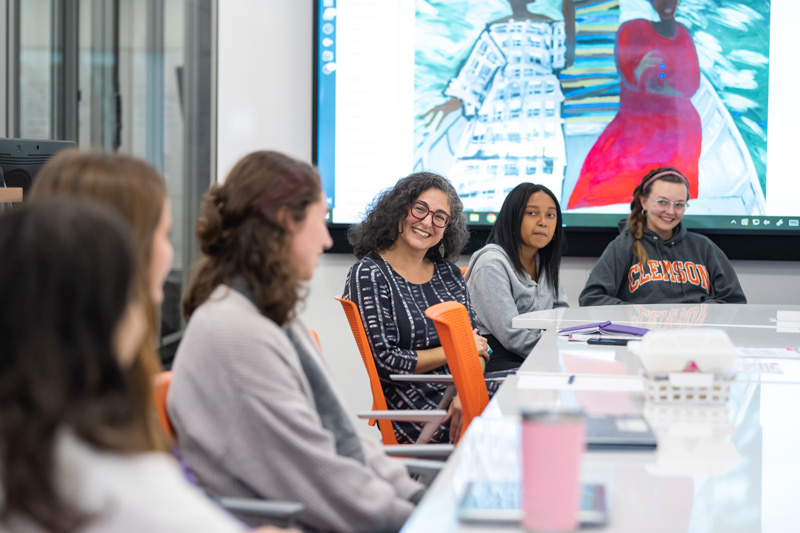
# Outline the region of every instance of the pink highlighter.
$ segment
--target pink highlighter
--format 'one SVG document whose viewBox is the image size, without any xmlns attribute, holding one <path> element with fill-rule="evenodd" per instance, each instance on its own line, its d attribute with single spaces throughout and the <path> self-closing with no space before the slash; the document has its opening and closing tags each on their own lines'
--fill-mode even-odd
<svg viewBox="0 0 800 533">
<path fill-rule="evenodd" d="M 580 476 L 581 455 L 585 447 L 585 424 L 581 411 L 548 411 L 522 410 L 521 456 L 522 460 L 522 504 L 524 513 L 522 527 L 529 531 L 569 531 L 578 528 L 577 516 L 581 489 Z"/>
</svg>

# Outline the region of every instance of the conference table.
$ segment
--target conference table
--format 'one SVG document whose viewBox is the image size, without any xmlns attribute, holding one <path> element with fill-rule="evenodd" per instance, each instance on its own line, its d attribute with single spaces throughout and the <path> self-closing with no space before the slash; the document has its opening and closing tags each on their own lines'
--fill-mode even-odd
<svg viewBox="0 0 800 533">
<path fill-rule="evenodd" d="M 462 523 L 458 518 L 459 501 L 470 483 L 482 481 L 518 481 L 520 470 L 520 408 L 583 409 L 588 415 L 642 414 L 658 440 L 654 451 L 584 451 L 581 460 L 581 482 L 605 485 L 608 515 L 607 525 L 591 531 L 637 532 L 712 531 L 751 532 L 800 531 L 800 415 L 800 305 L 662 304 L 569 308 L 529 313 L 513 318 L 512 327 L 542 329 L 542 336 L 516 375 L 508 377 L 483 413 L 473 423 L 403 530 L 408 532 L 491 531 L 520 531 L 519 527 Z M 650 401 L 636 384 L 641 382 L 642 364 L 625 346 L 599 346 L 573 341 L 557 332 L 562 328 L 610 320 L 615 323 L 661 330 L 693 328 L 723 329 L 737 348 L 729 399 L 724 403 L 698 405 L 686 402 L 661 403 Z"/>
</svg>

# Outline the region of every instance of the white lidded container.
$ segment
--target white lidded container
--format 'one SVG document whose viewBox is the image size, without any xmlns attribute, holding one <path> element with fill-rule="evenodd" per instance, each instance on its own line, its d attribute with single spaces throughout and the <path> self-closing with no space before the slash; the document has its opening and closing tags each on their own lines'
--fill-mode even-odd
<svg viewBox="0 0 800 533">
<path fill-rule="evenodd" d="M 648 333 L 639 341 L 630 341 L 627 348 L 639 357 L 646 373 L 644 377 L 644 392 L 649 399 L 656 402 L 680 403 L 720 404 L 728 400 L 731 380 L 730 373 L 733 362 L 737 355 L 736 348 L 726 333 L 719 329 L 700 327 L 701 328 L 670 330 L 655 330 Z M 697 368 L 695 372 L 684 372 L 694 362 Z"/>
</svg>

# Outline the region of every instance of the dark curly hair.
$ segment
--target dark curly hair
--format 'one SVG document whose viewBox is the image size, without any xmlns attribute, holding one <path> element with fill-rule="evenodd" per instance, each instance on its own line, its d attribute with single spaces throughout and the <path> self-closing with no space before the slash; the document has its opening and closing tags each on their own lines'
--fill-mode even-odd
<svg viewBox="0 0 800 533">
<path fill-rule="evenodd" d="M 389 249 L 394 245 L 400 234 L 400 224 L 408 215 L 410 206 L 421 194 L 430 189 L 438 189 L 447 194 L 451 220 L 444 232 L 442 240 L 443 254 L 438 243 L 427 251 L 426 257 L 430 259 L 443 258 L 454 262 L 469 240 L 469 234 L 463 214 L 463 205 L 453 186 L 446 178 L 431 172 L 417 172 L 399 180 L 395 186 L 380 193 L 368 210 L 362 223 L 352 226 L 348 231 L 348 240 L 353 247 L 356 257 L 360 259 L 371 253 Z"/>
<path fill-rule="evenodd" d="M 187 318 L 206 300 L 218 285 L 231 282 L 237 276 L 246 281 L 253 292 L 259 311 L 279 325 L 291 319 L 295 306 L 301 299 L 302 284 L 291 262 L 291 233 L 286 224 L 286 216 L 299 223 L 305 219 L 308 206 L 321 199 L 321 182 L 318 172 L 310 165 L 273 151 L 258 151 L 245 156 L 233 168 L 222 185 L 214 184 L 204 196 L 204 215 L 198 220 L 196 233 L 203 256 L 200 260 L 183 301 L 183 309 Z"/>
</svg>

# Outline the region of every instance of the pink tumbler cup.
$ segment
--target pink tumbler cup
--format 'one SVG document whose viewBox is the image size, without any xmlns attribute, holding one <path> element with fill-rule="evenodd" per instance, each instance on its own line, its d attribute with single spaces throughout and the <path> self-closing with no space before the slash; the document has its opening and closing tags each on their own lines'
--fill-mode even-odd
<svg viewBox="0 0 800 533">
<path fill-rule="evenodd" d="M 522 460 L 522 501 L 524 514 L 522 526 L 527 531 L 568 531 L 578 528 L 577 514 L 580 496 L 580 463 L 585 444 L 585 426 L 582 413 L 578 411 L 546 411 L 522 410 L 521 456 Z"/>
</svg>

